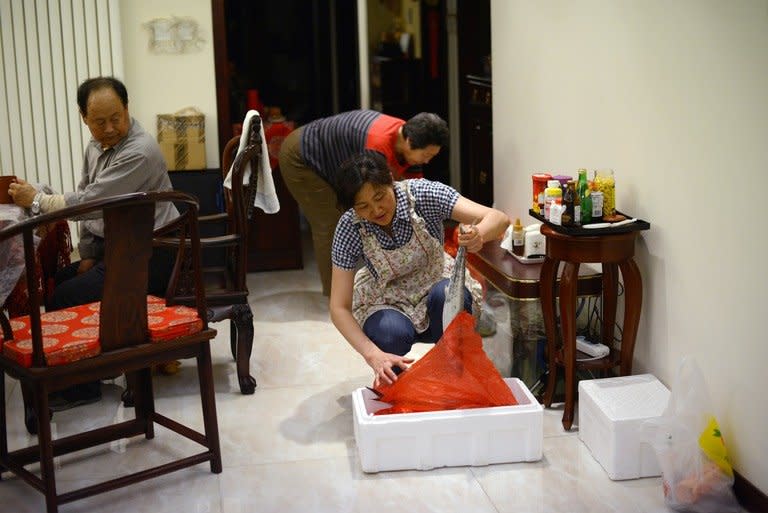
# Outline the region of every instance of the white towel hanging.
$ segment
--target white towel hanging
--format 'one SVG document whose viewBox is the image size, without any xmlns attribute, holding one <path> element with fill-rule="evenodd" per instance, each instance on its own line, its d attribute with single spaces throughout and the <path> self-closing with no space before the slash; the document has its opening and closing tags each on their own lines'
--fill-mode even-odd
<svg viewBox="0 0 768 513">
<path fill-rule="evenodd" d="M 264 132 L 263 123 L 259 122 L 259 127 L 262 148 L 261 157 L 261 171 L 257 177 L 256 192 L 254 200 L 254 206 L 262 209 L 265 213 L 270 214 L 278 212 L 280 207 L 272 175 L 272 170 L 270 165 L 268 149 Z M 238 150 L 238 155 L 247 148 L 251 121 L 254 116 L 261 118 L 257 110 L 249 110 L 246 115 L 243 124 L 243 129 Z M 251 164 L 248 160 L 243 175 L 243 184 L 246 185 L 250 182 L 251 168 Z M 224 181 L 224 187 L 232 189 L 231 180 L 232 170 L 231 167 Z"/>
</svg>

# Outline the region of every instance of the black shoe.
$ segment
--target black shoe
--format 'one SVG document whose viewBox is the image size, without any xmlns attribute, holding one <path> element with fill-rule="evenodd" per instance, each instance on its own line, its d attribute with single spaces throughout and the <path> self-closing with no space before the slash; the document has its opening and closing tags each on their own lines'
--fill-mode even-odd
<svg viewBox="0 0 768 513">
<path fill-rule="evenodd" d="M 87 383 L 76 385 L 56 393 L 49 395 L 49 408 L 55 412 L 67 410 L 82 405 L 98 402 L 102 397 L 100 380 L 95 382 Z"/>
</svg>

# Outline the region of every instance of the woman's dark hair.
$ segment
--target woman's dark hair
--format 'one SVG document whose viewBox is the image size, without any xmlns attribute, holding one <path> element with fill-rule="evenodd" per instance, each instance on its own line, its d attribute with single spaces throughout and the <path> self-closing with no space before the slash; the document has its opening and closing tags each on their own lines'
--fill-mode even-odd
<svg viewBox="0 0 768 513">
<path fill-rule="evenodd" d="M 98 90 L 108 88 L 114 90 L 120 99 L 125 108 L 128 103 L 128 96 L 126 86 L 120 81 L 113 77 L 98 77 L 85 80 L 78 88 L 77 93 L 77 103 L 82 116 L 87 116 L 87 102 L 91 93 Z"/>
<path fill-rule="evenodd" d="M 348 210 L 354 206 L 356 195 L 366 183 L 374 185 L 393 185 L 393 178 L 385 157 L 379 152 L 369 150 L 352 156 L 341 164 L 335 189 L 339 206 L 344 210 Z"/>
<path fill-rule="evenodd" d="M 438 146 L 442 148 L 447 147 L 449 140 L 449 132 L 447 123 L 436 114 L 423 112 L 410 118 L 403 127 L 403 137 L 408 139 L 412 149 L 422 149 L 432 145 Z"/>
</svg>

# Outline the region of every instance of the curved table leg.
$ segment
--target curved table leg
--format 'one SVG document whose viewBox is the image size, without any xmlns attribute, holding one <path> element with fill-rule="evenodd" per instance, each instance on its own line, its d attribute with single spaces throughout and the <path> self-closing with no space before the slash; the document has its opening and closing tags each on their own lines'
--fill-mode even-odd
<svg viewBox="0 0 768 513">
<path fill-rule="evenodd" d="M 619 264 L 624 283 L 625 293 L 625 307 L 621 348 L 621 355 L 620 372 L 622 376 L 631 375 L 633 354 L 642 306 L 642 279 L 638 268 L 633 258 L 624 261 Z"/>
<path fill-rule="evenodd" d="M 545 327 L 545 331 L 547 339 L 547 344 L 546 348 L 548 365 L 547 369 L 548 375 L 547 384 L 544 396 L 544 405 L 549 408 L 552 403 L 554 395 L 557 375 L 557 367 L 555 359 L 555 355 L 557 348 L 557 337 L 555 313 L 555 297 L 556 275 L 559 265 L 559 261 L 546 258 L 541 268 L 539 285 L 542 311 Z"/>
<path fill-rule="evenodd" d="M 603 287 L 603 294 L 602 298 L 603 302 L 603 316 L 601 330 L 601 335 L 602 343 L 608 347 L 613 347 L 616 316 L 618 288 L 618 268 L 617 264 L 607 263 L 603 263 L 602 266 L 603 277 L 602 281 Z"/>
<path fill-rule="evenodd" d="M 576 291 L 578 279 L 579 263 L 565 262 L 560 282 L 560 316 L 563 344 L 563 356 L 565 371 L 565 405 L 562 423 L 565 430 L 570 430 L 573 422 L 576 385 L 576 350 L 575 346 L 576 328 L 575 312 L 576 308 Z"/>
</svg>

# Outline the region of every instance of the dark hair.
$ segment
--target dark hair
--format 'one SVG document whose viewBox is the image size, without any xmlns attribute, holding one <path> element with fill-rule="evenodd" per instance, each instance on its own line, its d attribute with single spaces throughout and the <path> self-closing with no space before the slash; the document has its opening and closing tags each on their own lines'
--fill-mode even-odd
<svg viewBox="0 0 768 513">
<path fill-rule="evenodd" d="M 443 147 L 447 147 L 449 140 L 449 132 L 447 123 L 436 114 L 423 112 L 410 118 L 403 127 L 403 137 L 408 139 L 412 149 L 422 149 L 432 145 Z"/>
<path fill-rule="evenodd" d="M 120 81 L 113 77 L 98 77 L 85 80 L 78 88 L 77 93 L 77 101 L 81 115 L 86 117 L 87 113 L 87 101 L 92 92 L 107 88 L 113 89 L 120 99 L 125 108 L 128 104 L 128 96 L 126 86 Z"/>
<path fill-rule="evenodd" d="M 348 210 L 354 206 L 356 195 L 366 183 L 377 185 L 393 185 L 393 178 L 385 157 L 379 152 L 368 150 L 350 157 L 341 164 L 335 188 L 339 206 L 344 210 Z"/>
</svg>

